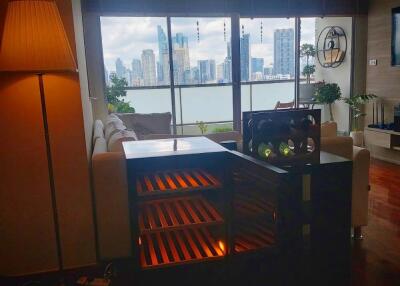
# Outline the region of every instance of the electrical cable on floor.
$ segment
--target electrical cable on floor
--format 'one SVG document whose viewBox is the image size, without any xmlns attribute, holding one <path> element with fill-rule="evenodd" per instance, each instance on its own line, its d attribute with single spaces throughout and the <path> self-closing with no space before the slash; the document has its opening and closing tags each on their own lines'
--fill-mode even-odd
<svg viewBox="0 0 400 286">
<path fill-rule="evenodd" d="M 105 268 L 103 277 L 106 279 L 110 279 L 111 280 L 114 276 L 115 273 L 114 272 L 113 263 L 108 263 L 110 264 L 107 264 Z"/>
</svg>

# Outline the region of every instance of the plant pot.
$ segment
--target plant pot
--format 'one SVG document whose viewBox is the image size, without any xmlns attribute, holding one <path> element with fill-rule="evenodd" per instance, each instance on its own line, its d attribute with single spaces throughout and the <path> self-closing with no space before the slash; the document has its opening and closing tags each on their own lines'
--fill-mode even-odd
<svg viewBox="0 0 400 286">
<path fill-rule="evenodd" d="M 353 138 L 353 144 L 354 146 L 363 147 L 364 143 L 364 132 L 362 131 L 351 131 L 349 136 Z"/>
<path fill-rule="evenodd" d="M 311 83 L 306 83 L 304 84 L 300 84 L 299 89 L 299 94 L 300 102 L 311 103 L 315 95 L 315 89 L 316 91 L 315 84 Z"/>
</svg>

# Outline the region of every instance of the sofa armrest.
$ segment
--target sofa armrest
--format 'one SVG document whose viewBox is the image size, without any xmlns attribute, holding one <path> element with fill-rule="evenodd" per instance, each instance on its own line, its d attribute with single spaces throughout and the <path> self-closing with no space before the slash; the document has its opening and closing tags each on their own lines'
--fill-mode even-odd
<svg viewBox="0 0 400 286">
<path fill-rule="evenodd" d="M 370 157 L 370 153 L 367 149 L 354 146 L 353 149 L 353 172 L 352 211 L 352 226 L 363 226 L 367 225 L 368 221 L 368 207 L 369 185 L 369 177 Z"/>
<path fill-rule="evenodd" d="M 123 153 L 110 152 L 96 154 L 92 158 L 92 179 L 95 201 L 95 205 L 98 237 L 100 259 L 104 260 L 113 258 L 130 256 L 131 252 L 131 248 L 129 220 L 128 195 L 128 187 L 126 173 L 126 163 Z"/>
<path fill-rule="evenodd" d="M 352 160 L 353 158 L 353 141 L 351 137 L 339 136 L 335 137 L 321 137 L 321 150 L 330 153 Z"/>
</svg>

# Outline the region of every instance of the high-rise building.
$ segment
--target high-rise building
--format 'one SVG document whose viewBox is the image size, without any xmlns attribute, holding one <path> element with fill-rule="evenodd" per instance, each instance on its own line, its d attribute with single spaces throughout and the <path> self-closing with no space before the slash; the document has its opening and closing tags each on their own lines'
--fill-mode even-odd
<svg viewBox="0 0 400 286">
<path fill-rule="evenodd" d="M 224 68 L 224 63 L 220 63 L 222 64 L 218 64 L 216 68 L 217 82 L 220 83 L 224 82 L 225 78 L 224 70 L 225 66 Z"/>
<path fill-rule="evenodd" d="M 182 33 L 176 33 L 176 36 L 172 38 L 173 44 L 173 45 L 177 45 L 179 47 L 184 48 L 188 48 L 188 37 L 184 36 L 184 34 Z"/>
<path fill-rule="evenodd" d="M 126 69 L 124 74 L 123 77 L 123 79 L 124 77 L 126 81 L 128 86 L 132 86 L 132 75 L 131 75 L 132 73 L 130 69 Z"/>
<path fill-rule="evenodd" d="M 163 59 L 165 54 L 168 55 L 168 43 L 166 35 L 164 31 L 160 25 L 157 26 L 158 37 L 158 41 L 159 55 L 157 65 L 157 78 L 159 83 L 161 84 L 165 84 L 165 79 L 163 78 L 167 76 L 168 75 L 164 74 L 164 63 Z"/>
<path fill-rule="evenodd" d="M 227 55 L 224 61 L 224 71 L 223 69 L 224 75 L 224 82 L 231 82 L 232 80 L 232 73 L 231 69 L 232 61 L 231 47 L 231 43 L 229 41 L 227 44 Z"/>
<path fill-rule="evenodd" d="M 290 28 L 291 29 L 279 29 L 275 30 L 274 35 L 274 73 L 278 75 L 290 75 L 290 77 L 294 77 L 294 66 L 295 66 L 294 62 L 295 58 L 294 53 L 294 29 Z"/>
<path fill-rule="evenodd" d="M 166 53 L 164 53 L 160 56 L 162 57 L 160 60 L 160 64 L 162 68 L 163 78 L 162 84 L 165 85 L 169 85 L 170 83 L 170 79 L 169 60 L 169 56 L 168 52 Z"/>
<path fill-rule="evenodd" d="M 137 79 L 142 78 L 142 65 L 140 60 L 138 59 L 133 59 L 131 63 L 132 73 L 132 78 Z"/>
<path fill-rule="evenodd" d="M 123 64 L 122 60 L 119 58 L 118 57 L 115 63 L 116 71 L 116 73 L 117 77 L 122 78 L 125 76 L 126 70 L 125 66 Z"/>
<path fill-rule="evenodd" d="M 201 83 L 205 83 L 215 81 L 216 71 L 215 60 L 200 60 L 198 61 L 199 77 L 199 82 Z"/>
<path fill-rule="evenodd" d="M 210 81 L 215 81 L 216 79 L 216 65 L 215 60 L 211 59 L 209 60 L 210 70 Z"/>
<path fill-rule="evenodd" d="M 265 76 L 271 76 L 273 73 L 273 67 L 265 67 L 263 70 L 264 77 Z"/>
<path fill-rule="evenodd" d="M 190 69 L 190 71 L 191 83 L 195 84 L 199 84 L 200 82 L 199 73 L 199 69 L 198 67 L 194 67 Z"/>
<path fill-rule="evenodd" d="M 264 58 L 251 58 L 251 72 L 254 73 L 259 72 L 263 72 L 264 64 Z"/>
<path fill-rule="evenodd" d="M 131 66 L 132 69 L 131 74 L 131 78 L 132 86 L 140 86 L 143 80 L 142 65 L 141 61 L 138 59 L 132 59 Z"/>
<path fill-rule="evenodd" d="M 154 86 L 157 84 L 156 79 L 156 74 L 155 57 L 154 53 L 152 49 L 147 49 L 142 51 L 142 53 L 141 58 L 142 62 L 143 82 L 145 86 Z"/>
<path fill-rule="evenodd" d="M 185 48 L 175 47 L 173 52 L 174 76 L 174 83 L 178 85 L 181 84 L 185 84 L 185 77 L 184 75 L 186 70 L 190 70 L 185 65 L 185 60 L 186 50 Z"/>
<path fill-rule="evenodd" d="M 190 64 L 189 53 L 188 38 L 182 33 L 177 33 L 175 37 L 172 38 L 173 48 L 173 52 L 174 74 L 174 80 L 176 84 L 183 84 L 188 83 L 188 74 L 190 74 Z"/>
<path fill-rule="evenodd" d="M 260 80 L 260 73 L 261 75 L 261 79 L 262 79 L 264 64 L 264 58 L 251 58 L 251 79 L 254 80 Z"/>
<path fill-rule="evenodd" d="M 227 58 L 226 58 L 224 62 L 224 81 L 227 82 L 231 82 L 232 80 L 232 63 L 231 59 Z"/>
<path fill-rule="evenodd" d="M 250 74 L 250 34 L 245 34 L 241 37 L 240 42 L 240 61 L 241 77 L 241 81 L 247 81 L 251 78 L 249 78 Z"/>
<path fill-rule="evenodd" d="M 232 58 L 231 49 L 231 43 L 229 42 L 227 42 L 227 58 L 230 59 Z"/>
</svg>

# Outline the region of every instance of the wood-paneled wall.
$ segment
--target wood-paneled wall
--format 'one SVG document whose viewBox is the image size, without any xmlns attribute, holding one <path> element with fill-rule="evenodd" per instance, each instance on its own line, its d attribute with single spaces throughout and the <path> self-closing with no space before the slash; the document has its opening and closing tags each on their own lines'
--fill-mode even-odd
<svg viewBox="0 0 400 286">
<path fill-rule="evenodd" d="M 367 66 L 367 71 L 366 88 L 367 92 L 376 94 L 379 98 L 378 102 L 385 104 L 385 123 L 393 122 L 394 106 L 400 103 L 400 67 L 391 67 L 391 44 L 392 18 L 392 8 L 396 7 L 400 7 L 400 0 L 371 0 L 370 3 L 368 17 L 368 39 L 367 54 L 368 60 L 373 59 L 377 60 L 377 66 Z M 377 158 L 395 163 L 400 164 L 400 152 L 376 146 L 369 145 L 368 148 L 371 152 L 371 156 Z M 372 105 L 368 104 L 366 109 L 367 113 L 365 124 L 367 125 L 372 123 Z"/>
<path fill-rule="evenodd" d="M 372 0 L 370 3 L 368 18 L 368 59 L 376 59 L 378 64 L 375 66 L 367 66 L 367 91 L 375 94 L 381 97 L 394 98 L 398 97 L 400 102 L 400 67 L 391 67 L 391 31 L 392 27 L 391 18 L 392 8 L 400 6 L 400 0 Z"/>
</svg>

